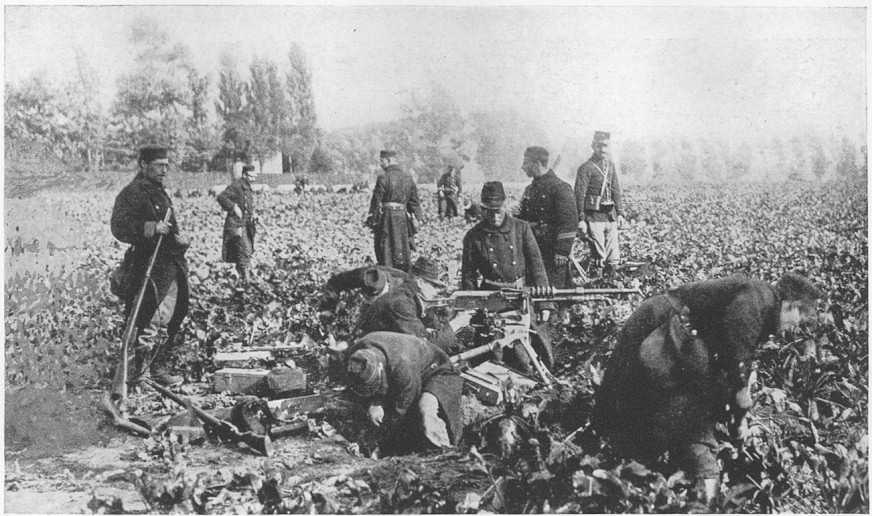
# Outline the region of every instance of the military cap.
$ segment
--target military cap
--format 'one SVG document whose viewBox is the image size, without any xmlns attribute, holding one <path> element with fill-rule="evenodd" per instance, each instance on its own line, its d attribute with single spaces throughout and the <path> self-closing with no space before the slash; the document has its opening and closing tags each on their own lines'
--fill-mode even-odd
<svg viewBox="0 0 872 516">
<path fill-rule="evenodd" d="M 387 158 L 396 157 L 396 152 L 391 150 L 381 150 L 380 153 L 380 158 Z"/>
<path fill-rule="evenodd" d="M 595 131 L 594 137 L 593 140 L 594 143 L 603 142 L 608 142 L 610 139 L 610 134 L 609 132 L 599 131 Z"/>
<path fill-rule="evenodd" d="M 253 165 L 247 164 L 249 165 L 243 165 L 242 170 L 243 173 L 253 171 L 255 170 L 255 166 Z"/>
<path fill-rule="evenodd" d="M 422 278 L 440 287 L 445 288 L 445 284 L 439 280 L 440 268 L 435 262 L 424 257 L 419 257 L 413 265 L 411 266 L 410 273 L 414 275 Z"/>
<path fill-rule="evenodd" d="M 168 159 L 168 149 L 162 146 L 150 145 L 141 148 L 139 152 L 139 161 L 143 161 L 147 163 L 160 159 Z"/>
<path fill-rule="evenodd" d="M 783 300 L 788 301 L 811 301 L 823 298 L 823 292 L 808 279 L 801 275 L 796 271 L 792 271 L 783 275 L 776 284 L 776 288 Z"/>
<path fill-rule="evenodd" d="M 535 161 L 542 163 L 547 164 L 549 158 L 549 154 L 547 150 L 543 147 L 537 146 L 527 147 L 524 156 L 529 157 Z"/>
<path fill-rule="evenodd" d="M 356 351 L 349 356 L 346 369 L 348 387 L 356 394 L 363 397 L 369 397 L 377 393 L 386 381 L 386 377 L 384 368 L 385 358 L 384 353 L 377 349 L 369 348 L 363 348 Z"/>
<path fill-rule="evenodd" d="M 363 294 L 369 297 L 377 295 L 384 287 L 387 281 L 387 276 L 383 271 L 375 267 L 367 269 L 364 273 L 364 285 L 361 290 Z"/>
<path fill-rule="evenodd" d="M 483 185 L 481 195 L 481 206 L 486 209 L 496 210 L 501 209 L 504 205 L 506 200 L 506 196 L 502 182 L 496 181 L 490 181 L 492 182 L 487 182 Z"/>
</svg>

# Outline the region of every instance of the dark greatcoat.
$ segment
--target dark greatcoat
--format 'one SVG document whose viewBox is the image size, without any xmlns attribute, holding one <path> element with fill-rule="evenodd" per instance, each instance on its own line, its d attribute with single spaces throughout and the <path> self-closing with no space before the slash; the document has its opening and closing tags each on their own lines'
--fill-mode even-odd
<svg viewBox="0 0 872 516">
<path fill-rule="evenodd" d="M 608 159 L 602 160 L 593 154 L 590 159 L 578 168 L 575 185 L 575 194 L 578 214 L 587 222 L 606 222 L 615 221 L 618 215 L 624 216 L 622 196 L 615 164 Z M 602 201 L 612 201 L 613 205 L 596 209 L 592 202 L 594 197 L 599 196 L 602 191 Z M 603 189 L 603 181 L 604 177 L 600 170 L 606 173 L 609 179 L 605 189 Z"/>
<path fill-rule="evenodd" d="M 217 198 L 219 204 L 226 213 L 223 232 L 222 261 L 236 263 L 239 259 L 239 252 L 251 252 L 254 248 L 255 224 L 255 207 L 252 189 L 249 181 L 244 176 L 233 180 Z M 242 217 L 237 217 L 233 210 L 234 205 L 238 205 L 242 213 Z M 247 239 L 249 244 L 247 248 L 239 241 L 243 238 Z"/>
<path fill-rule="evenodd" d="M 437 188 L 443 194 L 443 198 L 439 200 L 440 215 L 453 216 L 458 215 L 458 197 L 462 192 L 462 186 L 460 176 L 456 172 L 453 178 L 450 172 L 445 172 L 437 182 Z"/>
<path fill-rule="evenodd" d="M 163 187 L 140 172 L 118 195 L 115 200 L 110 225 L 113 236 L 120 241 L 131 245 L 125 256 L 125 262 L 135 280 L 128 290 L 129 294 L 125 299 L 125 317 L 129 314 L 135 297 L 139 289 L 159 235 L 155 234 L 150 238 L 146 237 L 144 227 L 146 222 L 162 221 L 168 209 L 172 207 L 172 202 Z M 157 255 L 151 275 L 151 288 L 147 289 L 136 325 L 141 328 L 148 324 L 160 303 L 164 298 L 173 279 L 177 280 L 178 296 L 174 313 L 168 324 L 168 332 L 171 338 L 179 328 L 188 311 L 189 292 L 187 263 L 184 254 L 186 248 L 177 244 L 176 237 L 179 233 L 175 209 L 168 222 L 172 225 L 170 234 L 164 237 Z"/>
<path fill-rule="evenodd" d="M 413 214 L 420 223 L 422 215 L 417 188 L 411 176 L 396 165 L 389 165 L 384 173 L 378 176 L 372 195 L 367 221 L 374 232 L 374 244 L 377 263 L 408 271 L 411 266 L 411 256 L 410 239 L 413 235 L 409 217 Z M 395 203 L 400 206 L 386 206 L 385 203 Z"/>
<path fill-rule="evenodd" d="M 559 269 L 554 264 L 554 255 L 569 256 L 577 233 L 578 215 L 575 198 L 571 186 L 556 176 L 552 169 L 546 173 L 533 179 L 530 185 L 526 188 L 521 201 L 520 212 L 517 218 L 526 221 L 530 224 L 537 241 L 551 286 L 557 288 L 567 288 L 571 286 L 568 265 Z"/>
<path fill-rule="evenodd" d="M 374 266 L 389 275 L 389 287 L 387 292 L 361 308 L 355 334 L 362 335 L 377 331 L 387 331 L 408 334 L 427 339 L 447 353 L 453 353 L 458 346 L 455 334 L 447 321 L 448 317 L 441 312 L 432 309 L 425 314 L 418 285 L 411 274 L 387 266 Z M 327 286 L 339 291 L 361 288 L 364 286 L 364 273 L 371 267 L 362 267 L 333 275 L 328 281 Z M 428 328 L 435 331 L 428 333 Z"/>
<path fill-rule="evenodd" d="M 725 403 L 730 403 L 738 420 L 745 414 L 732 401 L 736 392 L 746 386 L 753 353 L 757 345 L 776 332 L 781 303 L 779 293 L 768 283 L 743 276 L 732 277 L 688 284 L 670 291 L 670 295 L 689 308 L 690 324 L 704 345 L 701 363 L 680 363 L 681 357 L 671 357 L 664 353 L 646 358 L 641 348 L 643 341 L 675 314 L 672 304 L 663 294 L 648 299 L 629 317 L 619 334 L 617 344 L 607 365 L 602 384 L 598 392 L 593 418 L 596 428 L 626 454 L 650 460 L 667 449 L 682 445 L 711 431 L 715 421 L 724 421 L 729 415 L 724 412 Z M 660 371 L 673 371 L 663 376 Z"/>
<path fill-rule="evenodd" d="M 463 247 L 461 277 L 461 290 L 479 290 L 479 276 L 486 280 L 502 283 L 515 283 L 519 278 L 524 280 L 524 286 L 548 287 L 549 283 L 540 252 L 531 228 L 526 222 L 507 215 L 499 228 L 491 228 L 481 221 L 466 233 L 463 240 Z"/>
<path fill-rule="evenodd" d="M 374 332 L 363 337 L 346 351 L 346 358 L 351 356 L 357 350 L 366 347 L 374 348 L 383 351 L 386 361 L 387 391 L 376 394 L 369 400 L 371 404 L 381 403 L 385 410 L 386 422 L 402 420 L 424 392 L 430 392 L 437 398 L 446 417 L 451 443 L 457 444 L 462 435 L 462 418 L 460 401 L 464 382 L 453 366 L 447 354 L 434 345 L 414 336 L 387 332 Z M 386 437 L 391 438 L 391 431 L 387 428 Z M 406 436 L 394 435 L 394 439 Z"/>
</svg>

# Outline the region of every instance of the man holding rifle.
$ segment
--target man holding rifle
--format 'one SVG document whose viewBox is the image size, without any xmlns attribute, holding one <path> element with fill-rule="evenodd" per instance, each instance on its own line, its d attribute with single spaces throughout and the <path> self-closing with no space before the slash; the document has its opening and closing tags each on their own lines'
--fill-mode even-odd
<svg viewBox="0 0 872 516">
<path fill-rule="evenodd" d="M 162 344 L 172 344 L 187 313 L 189 296 L 188 269 L 184 254 L 189 245 L 188 238 L 180 234 L 171 199 L 162 186 L 169 168 L 167 147 L 149 146 L 141 149 L 139 155 L 139 173 L 116 197 L 111 218 L 111 230 L 114 237 L 130 246 L 126 253 L 122 267 L 124 280 L 120 292 L 125 304 L 125 318 L 133 317 L 138 336 L 133 352 L 134 370 L 129 380 L 140 380 L 141 387 L 147 384 L 142 379 L 149 377 L 164 385 L 181 383 L 182 377 L 170 374 L 161 366 L 164 361 L 156 358 Z M 153 264 L 141 303 L 137 308 L 135 300 L 154 254 Z"/>
</svg>

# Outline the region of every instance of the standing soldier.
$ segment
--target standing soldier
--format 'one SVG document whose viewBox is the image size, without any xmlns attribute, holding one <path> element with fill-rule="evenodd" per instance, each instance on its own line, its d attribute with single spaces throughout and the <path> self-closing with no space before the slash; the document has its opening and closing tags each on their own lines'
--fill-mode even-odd
<svg viewBox="0 0 872 516">
<path fill-rule="evenodd" d="M 442 175 L 437 183 L 438 193 L 438 212 L 440 219 L 444 217 L 450 220 L 454 216 L 458 216 L 458 197 L 462 192 L 462 184 L 456 168 L 453 166 L 449 166 L 448 171 Z"/>
<path fill-rule="evenodd" d="M 411 265 L 412 239 L 417 231 L 417 224 L 422 218 L 417 188 L 411 176 L 400 168 L 394 151 L 382 150 L 380 154 L 380 165 L 385 172 L 378 176 L 372 197 L 366 223 L 374 232 L 374 245 L 377 264 L 393 267 L 408 272 Z"/>
<path fill-rule="evenodd" d="M 130 246 L 125 255 L 123 266 L 130 281 L 124 287 L 125 317 L 129 314 L 159 237 L 165 235 L 156 256 L 145 297 L 135 324 L 139 333 L 134 354 L 134 378 L 144 379 L 149 377 L 161 384 L 168 385 L 182 383 L 183 377 L 169 374 L 165 367 L 166 352 L 158 353 L 164 343 L 172 344 L 187 313 L 189 300 L 188 269 L 184 254 L 189 245 L 189 239 L 180 234 L 175 212 L 170 198 L 162 186 L 169 167 L 167 148 L 150 146 L 141 148 L 138 163 L 140 170 L 134 179 L 116 197 L 111 218 L 111 230 L 114 237 Z"/>
<path fill-rule="evenodd" d="M 254 246 L 256 216 L 251 183 L 257 181 L 258 171 L 253 165 L 243 165 L 242 170 L 242 176 L 236 179 L 217 197 L 217 201 L 226 213 L 223 235 L 222 261 L 236 264 L 236 269 L 239 274 L 239 281 L 243 283 L 249 280 L 250 264 Z"/>
<path fill-rule="evenodd" d="M 526 148 L 522 169 L 532 180 L 531 184 L 525 189 L 517 218 L 527 221 L 530 225 L 536 238 L 548 276 L 550 287 L 559 288 L 572 288 L 571 277 L 569 270 L 569 258 L 575 238 L 578 218 L 575 199 L 570 185 L 556 176 L 553 170 L 548 168 L 549 153 L 544 147 L 534 147 Z"/>
<path fill-rule="evenodd" d="M 624 224 L 622 197 L 615 165 L 608 159 L 610 134 L 606 132 L 596 131 L 592 142 L 593 154 L 590 159 L 581 165 L 578 170 L 575 185 L 575 194 L 578 213 L 580 218 L 578 226 L 588 237 L 591 254 L 591 265 L 594 276 L 605 264 L 607 272 L 613 271 L 620 261 L 619 239 L 618 228 Z"/>
</svg>

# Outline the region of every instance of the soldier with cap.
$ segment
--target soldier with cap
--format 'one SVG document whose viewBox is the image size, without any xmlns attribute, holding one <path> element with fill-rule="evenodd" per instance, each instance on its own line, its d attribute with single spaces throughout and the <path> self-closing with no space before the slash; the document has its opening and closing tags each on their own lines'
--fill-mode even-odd
<svg viewBox="0 0 872 516">
<path fill-rule="evenodd" d="M 256 219 L 254 200 L 251 183 L 257 181 L 258 171 L 254 165 L 249 164 L 242 166 L 242 175 L 231 183 L 222 193 L 217 196 L 217 202 L 226 213 L 223 234 L 222 260 L 226 262 L 235 263 L 240 282 L 245 282 L 249 280 L 249 270 L 254 247 L 254 240 L 256 228 Z"/>
<path fill-rule="evenodd" d="M 447 352 L 454 352 L 457 347 L 456 338 L 448 322 L 451 315 L 439 310 L 424 311 L 426 300 L 437 298 L 446 285 L 440 280 L 440 269 L 436 263 L 421 256 L 412 266 L 409 273 L 384 266 L 365 267 L 343 272 L 332 276 L 327 284 L 328 290 L 339 291 L 359 288 L 367 303 L 361 309 L 355 333 L 361 335 L 376 331 L 387 331 L 414 335 L 428 340 Z"/>
<path fill-rule="evenodd" d="M 418 221 L 422 220 L 422 215 L 417 188 L 411 175 L 405 172 L 398 166 L 395 151 L 383 150 L 380 154 L 380 165 L 385 172 L 378 176 L 373 192 L 366 223 L 374 232 L 374 244 L 377 263 L 408 271 L 411 265 L 411 243 L 417 230 Z"/>
<path fill-rule="evenodd" d="M 608 438 L 613 446 L 626 456 L 651 462 L 667 450 L 673 462 L 699 481 L 697 487 L 705 489 L 705 497 L 710 500 L 716 494 L 719 471 L 716 458 L 717 446 L 713 432 L 716 423 L 726 423 L 733 435 L 742 437 L 744 417 L 752 403 L 748 386 L 754 352 L 769 336 L 815 319 L 821 291 L 807 279 L 797 273 L 788 273 L 773 284 L 739 275 L 683 285 L 645 300 L 623 325 L 597 394 L 592 421 L 599 434 Z"/>
<path fill-rule="evenodd" d="M 605 264 L 607 272 L 613 271 L 620 261 L 619 236 L 618 230 L 624 223 L 624 216 L 622 196 L 615 165 L 609 158 L 609 145 L 610 133 L 596 130 L 592 144 L 593 155 L 578 168 L 575 186 L 575 195 L 578 213 L 580 217 L 578 227 L 587 236 L 591 254 L 591 265 L 594 276 Z"/>
<path fill-rule="evenodd" d="M 187 314 L 189 300 L 188 267 L 184 254 L 190 244 L 189 239 L 181 234 L 171 199 L 162 186 L 169 170 L 168 151 L 165 147 L 150 146 L 140 149 L 138 162 L 139 172 L 129 184 L 123 188 L 115 199 L 110 224 L 113 236 L 120 241 L 129 244 L 122 266 L 126 280 L 118 291 L 125 304 L 125 317 L 129 314 L 158 240 L 163 235 L 155 260 L 143 303 L 135 323 L 138 331 L 137 343 L 133 353 L 135 373 L 130 381 L 142 380 L 147 377 L 165 385 L 181 383 L 184 378 L 169 373 L 166 368 L 166 345 L 172 345 L 179 333 L 180 326 Z"/>
<path fill-rule="evenodd" d="M 570 185 L 556 176 L 553 170 L 548 168 L 549 153 L 545 148 L 534 146 L 526 149 L 522 168 L 528 177 L 534 178 L 524 192 L 517 217 L 529 223 L 538 244 L 547 273 L 550 285 L 555 288 L 571 288 L 572 284 L 569 269 L 569 258 L 575 238 L 578 218 L 575 199 Z"/>
<path fill-rule="evenodd" d="M 456 445 L 462 436 L 461 396 L 464 382 L 453 366 L 447 354 L 429 342 L 415 336 L 388 332 L 376 332 L 367 334 L 346 351 L 346 379 L 349 389 L 366 409 L 369 421 L 380 430 L 379 455 L 390 455 Z"/>
<path fill-rule="evenodd" d="M 437 183 L 438 201 L 438 214 L 440 218 L 444 217 L 450 220 L 453 217 L 458 215 L 458 197 L 462 192 L 462 184 L 456 168 L 453 166 L 449 166 L 448 171 L 441 176 Z"/>
</svg>

